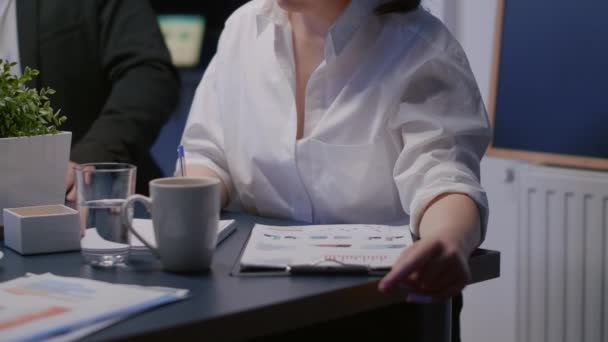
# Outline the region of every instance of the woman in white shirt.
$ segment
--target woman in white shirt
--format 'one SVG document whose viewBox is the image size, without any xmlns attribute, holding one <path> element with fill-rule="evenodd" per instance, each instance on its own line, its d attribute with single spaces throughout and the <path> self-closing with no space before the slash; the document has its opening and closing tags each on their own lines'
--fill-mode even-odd
<svg viewBox="0 0 608 342">
<path fill-rule="evenodd" d="M 379 285 L 380 291 L 391 292 L 403 284 L 419 292 L 440 298 L 458 295 L 470 277 L 466 258 L 483 240 L 488 213 L 486 197 L 479 180 L 479 162 L 490 140 L 490 130 L 483 102 L 463 51 L 441 22 L 419 7 L 419 0 L 253 0 L 235 12 L 226 23 L 217 51 L 197 90 L 183 138 L 189 176 L 214 176 L 221 180 L 223 205 L 234 201 L 253 214 L 291 219 L 313 223 L 409 223 L 412 232 L 421 239 L 404 251 L 400 259 Z"/>
</svg>

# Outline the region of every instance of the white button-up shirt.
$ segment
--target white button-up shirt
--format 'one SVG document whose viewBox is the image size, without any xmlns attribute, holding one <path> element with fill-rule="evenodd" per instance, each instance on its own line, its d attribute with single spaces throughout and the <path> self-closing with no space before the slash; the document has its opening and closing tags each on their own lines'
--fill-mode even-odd
<svg viewBox="0 0 608 342">
<path fill-rule="evenodd" d="M 20 77 L 21 73 L 19 47 L 17 29 L 16 0 L 0 0 L 0 59 L 8 60 L 10 62 L 16 62 L 17 64 L 10 72 Z"/>
<path fill-rule="evenodd" d="M 295 72 L 291 30 L 287 15 L 273 0 L 253 0 L 234 13 L 228 21 L 221 36 L 217 52 L 198 87 L 182 139 L 187 163 L 204 165 L 217 172 L 229 189 L 229 196 L 251 213 L 316 223 L 359 223 L 410 224 L 412 231 L 417 234 L 416 223 L 431 200 L 442 193 L 453 192 L 468 194 L 479 206 L 485 232 L 488 206 L 485 193 L 480 185 L 479 164 L 489 142 L 491 132 L 482 98 L 462 49 L 440 21 L 422 9 L 406 14 L 374 15 L 373 10 L 382 0 L 353 0 L 331 28 L 326 41 L 324 59 L 309 79 L 305 100 L 305 119 L 304 136 L 297 141 L 297 117 L 295 99 Z"/>
</svg>

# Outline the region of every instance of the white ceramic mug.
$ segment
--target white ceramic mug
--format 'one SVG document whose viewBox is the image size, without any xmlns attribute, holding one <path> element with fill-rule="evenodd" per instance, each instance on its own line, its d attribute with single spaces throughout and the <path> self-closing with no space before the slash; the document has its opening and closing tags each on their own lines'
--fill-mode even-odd
<svg viewBox="0 0 608 342">
<path fill-rule="evenodd" d="M 165 270 L 176 272 L 187 272 L 204 271 L 210 267 L 216 244 L 220 210 L 220 189 L 219 180 L 214 178 L 170 177 L 151 180 L 150 185 L 150 198 L 139 195 L 130 196 L 124 204 L 122 218 L 124 225 L 151 250 L 160 260 Z M 151 215 L 157 247 L 153 246 L 147 241 L 133 228 L 131 220 L 126 209 L 130 208 L 136 201 L 144 204 Z"/>
</svg>

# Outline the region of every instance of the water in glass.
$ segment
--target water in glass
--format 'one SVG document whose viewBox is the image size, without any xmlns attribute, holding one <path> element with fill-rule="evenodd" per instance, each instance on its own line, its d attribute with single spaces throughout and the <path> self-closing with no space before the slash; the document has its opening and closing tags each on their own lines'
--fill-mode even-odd
<svg viewBox="0 0 608 342">
<path fill-rule="evenodd" d="M 135 167 L 126 164 L 102 163 L 100 164 L 89 164 L 77 167 L 76 173 L 78 200 L 82 229 L 81 252 L 86 262 L 95 266 L 110 267 L 127 262 L 130 250 L 129 235 L 127 228 L 122 224 L 121 217 L 122 206 L 128 196 L 134 193 Z"/>
</svg>

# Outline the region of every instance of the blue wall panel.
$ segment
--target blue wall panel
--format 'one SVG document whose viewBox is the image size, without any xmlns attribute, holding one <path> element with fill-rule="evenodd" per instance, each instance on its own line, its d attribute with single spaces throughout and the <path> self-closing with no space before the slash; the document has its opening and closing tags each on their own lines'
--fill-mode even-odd
<svg viewBox="0 0 608 342">
<path fill-rule="evenodd" d="M 604 0 L 505 0 L 504 21 L 495 118 L 495 147 L 528 151 L 553 153 L 602 158 L 608 158 L 608 1 Z"/>
</svg>

